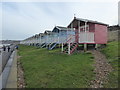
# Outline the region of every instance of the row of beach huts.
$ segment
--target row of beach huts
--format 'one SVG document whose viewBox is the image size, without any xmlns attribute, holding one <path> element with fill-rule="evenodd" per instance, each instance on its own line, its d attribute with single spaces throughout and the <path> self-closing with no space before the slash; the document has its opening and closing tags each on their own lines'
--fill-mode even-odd
<svg viewBox="0 0 120 90">
<path fill-rule="evenodd" d="M 78 18 L 74 17 L 74 18 L 67 27 L 55 26 L 52 31 L 50 31 L 46 30 L 44 33 L 40 33 L 26 39 L 20 42 L 22 44 L 28 45 L 32 45 L 37 46 L 42 48 L 46 47 L 50 50 L 54 49 L 57 45 L 60 45 L 62 52 L 69 53 L 67 54 L 72 54 L 79 46 L 81 43 L 84 47 L 85 52 L 87 49 L 87 45 L 89 45 L 90 44 L 95 46 L 96 48 L 98 45 L 99 44 L 107 44 L 107 29 L 108 25 L 100 22 L 91 20 Z"/>
</svg>

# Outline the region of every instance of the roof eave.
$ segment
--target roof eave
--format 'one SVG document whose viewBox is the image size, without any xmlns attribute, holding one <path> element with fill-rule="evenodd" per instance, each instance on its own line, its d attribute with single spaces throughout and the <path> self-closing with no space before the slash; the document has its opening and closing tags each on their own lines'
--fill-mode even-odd
<svg viewBox="0 0 120 90">
<path fill-rule="evenodd" d="M 104 25 L 109 26 L 109 24 L 106 24 L 104 23 L 91 20 L 79 18 L 74 18 L 71 22 L 67 27 L 69 27 L 74 20 L 77 20 L 85 22 L 89 22 L 97 24 L 101 24 Z"/>
</svg>

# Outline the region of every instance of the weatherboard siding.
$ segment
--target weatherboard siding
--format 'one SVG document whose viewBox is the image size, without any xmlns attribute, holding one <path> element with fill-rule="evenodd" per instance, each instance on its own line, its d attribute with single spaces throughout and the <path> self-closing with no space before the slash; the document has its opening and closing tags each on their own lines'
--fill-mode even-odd
<svg viewBox="0 0 120 90">
<path fill-rule="evenodd" d="M 95 43 L 100 44 L 106 44 L 107 42 L 107 26 L 105 25 L 95 24 Z"/>
</svg>

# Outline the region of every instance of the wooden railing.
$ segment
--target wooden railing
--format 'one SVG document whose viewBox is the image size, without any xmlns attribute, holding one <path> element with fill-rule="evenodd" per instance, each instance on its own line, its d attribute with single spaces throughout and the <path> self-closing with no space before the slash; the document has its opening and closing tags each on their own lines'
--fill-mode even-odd
<svg viewBox="0 0 120 90">
<path fill-rule="evenodd" d="M 94 43 L 94 33 L 92 32 L 80 32 L 78 35 L 79 39 L 78 37 L 78 42 L 81 43 Z"/>
</svg>

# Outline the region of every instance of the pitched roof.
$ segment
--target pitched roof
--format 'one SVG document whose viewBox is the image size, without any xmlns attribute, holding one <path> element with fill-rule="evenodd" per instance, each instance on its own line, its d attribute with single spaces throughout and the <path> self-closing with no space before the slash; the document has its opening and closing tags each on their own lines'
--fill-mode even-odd
<svg viewBox="0 0 120 90">
<path fill-rule="evenodd" d="M 56 26 L 56 28 L 58 28 L 60 30 L 74 30 L 74 28 L 69 28 L 60 26 Z"/>
<path fill-rule="evenodd" d="M 77 20 L 81 21 L 85 21 L 94 23 L 98 24 L 109 25 L 101 22 L 91 20 L 79 18 L 74 18 Z"/>
<path fill-rule="evenodd" d="M 46 33 L 52 32 L 49 30 L 45 30 Z"/>
<path fill-rule="evenodd" d="M 53 32 L 48 30 L 47 30 L 43 33 L 46 34 L 51 34 Z"/>
<path fill-rule="evenodd" d="M 39 37 L 41 35 L 44 35 L 44 33 L 39 33 Z"/>
<path fill-rule="evenodd" d="M 75 20 L 77 24 L 78 21 L 87 22 L 98 24 L 104 25 L 108 26 L 109 25 L 101 22 L 91 20 L 79 18 L 74 17 L 74 18 L 70 24 L 67 26 L 70 27 L 71 23 L 75 22 Z"/>
</svg>

